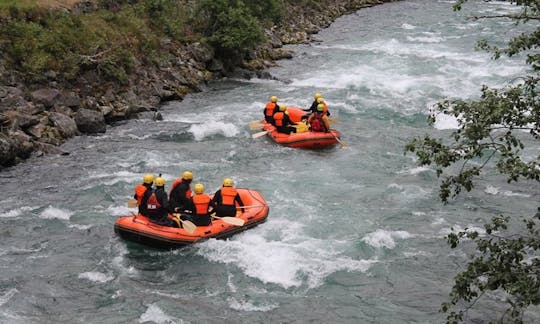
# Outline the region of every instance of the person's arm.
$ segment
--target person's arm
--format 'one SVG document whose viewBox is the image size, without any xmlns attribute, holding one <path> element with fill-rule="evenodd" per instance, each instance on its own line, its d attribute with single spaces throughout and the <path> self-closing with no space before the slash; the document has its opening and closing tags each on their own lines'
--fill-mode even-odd
<svg viewBox="0 0 540 324">
<path fill-rule="evenodd" d="M 240 205 L 238 206 L 244 206 L 244 204 L 239 194 L 238 193 L 235 197 L 236 202 Z M 241 212 L 244 213 L 245 211 L 245 209 L 243 208 L 241 208 Z"/>
</svg>

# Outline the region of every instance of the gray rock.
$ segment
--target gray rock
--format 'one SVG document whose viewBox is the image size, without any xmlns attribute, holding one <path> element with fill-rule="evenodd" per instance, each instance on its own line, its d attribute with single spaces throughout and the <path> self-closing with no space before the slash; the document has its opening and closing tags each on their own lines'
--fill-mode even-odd
<svg viewBox="0 0 540 324">
<path fill-rule="evenodd" d="M 6 134 L 0 133 L 0 167 L 6 167 L 14 164 L 16 156 L 17 156 L 16 151 L 16 149 L 12 139 L 9 138 Z"/>
<path fill-rule="evenodd" d="M 197 62 L 201 62 L 205 63 L 211 61 L 214 57 L 214 53 L 215 55 L 214 49 L 210 46 L 206 44 L 198 42 L 191 44 L 190 49 L 191 55 Z"/>
<path fill-rule="evenodd" d="M 81 100 L 78 94 L 72 91 L 68 91 L 63 93 L 62 94 L 58 101 L 58 104 L 63 106 L 72 107 L 77 107 L 81 105 Z"/>
<path fill-rule="evenodd" d="M 52 88 L 43 88 L 32 92 L 31 95 L 32 99 L 36 102 L 43 104 L 46 108 L 49 108 L 53 106 L 60 97 L 61 95 L 60 91 L 56 89 Z"/>
<path fill-rule="evenodd" d="M 61 135 L 65 138 L 70 138 L 78 134 L 78 128 L 76 123 L 74 119 L 64 114 L 53 112 L 49 113 L 49 119 L 55 127 L 59 130 Z"/>
<path fill-rule="evenodd" d="M 10 111 L 3 115 L 7 117 L 8 121 L 12 126 L 14 128 L 22 128 L 24 129 L 30 127 L 39 123 L 39 118 L 35 116 L 23 113 L 24 112 L 14 111 Z"/>
<path fill-rule="evenodd" d="M 104 133 L 106 130 L 106 125 L 104 117 L 102 112 L 93 110 L 85 109 L 79 109 L 76 113 L 75 117 L 75 121 L 80 132 L 85 133 Z"/>
</svg>

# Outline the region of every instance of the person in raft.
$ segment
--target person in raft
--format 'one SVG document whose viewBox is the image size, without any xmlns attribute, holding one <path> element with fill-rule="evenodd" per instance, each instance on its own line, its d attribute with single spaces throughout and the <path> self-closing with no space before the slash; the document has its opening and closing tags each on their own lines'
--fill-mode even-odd
<svg viewBox="0 0 540 324">
<path fill-rule="evenodd" d="M 310 115 L 308 119 L 308 123 L 310 126 L 310 130 L 314 132 L 329 132 L 330 128 L 330 125 L 329 120 L 327 116 L 324 112 L 324 105 L 320 103 L 317 107 L 317 112 L 314 113 Z"/>
<path fill-rule="evenodd" d="M 234 186 L 233 180 L 229 178 L 224 178 L 222 188 L 215 193 L 212 201 L 217 217 L 232 216 L 232 217 L 236 216 L 236 202 L 240 207 L 245 206 L 240 196 Z"/>
<path fill-rule="evenodd" d="M 327 105 L 325 101 L 322 97 L 320 93 L 316 93 L 314 96 L 315 99 L 309 109 L 303 109 L 303 111 L 305 111 L 310 112 L 302 117 L 302 119 L 305 119 L 309 117 L 309 115 L 317 112 L 317 106 L 320 104 L 324 104 L 324 111 L 325 115 L 330 116 Z"/>
<path fill-rule="evenodd" d="M 190 185 L 193 179 L 193 173 L 189 171 L 184 171 L 181 177 L 177 178 L 173 183 L 169 194 L 170 204 L 170 209 L 171 213 L 181 213 L 187 210 L 188 211 L 192 209 L 191 202 L 192 193 L 191 190 Z"/>
<path fill-rule="evenodd" d="M 175 226 L 175 223 L 168 216 L 169 207 L 168 202 L 167 194 L 164 187 L 165 185 L 165 179 L 161 177 L 155 178 L 155 184 L 156 188 L 147 192 L 148 197 L 147 202 L 147 209 L 148 217 L 149 221 L 163 226 Z"/>
<path fill-rule="evenodd" d="M 292 133 L 296 133 L 296 128 L 291 125 L 297 125 L 297 123 L 290 120 L 289 114 L 285 105 L 281 105 L 279 109 L 280 111 L 274 114 L 274 119 L 276 128 L 278 132 L 288 134 Z"/>
<path fill-rule="evenodd" d="M 273 117 L 275 113 L 279 111 L 279 105 L 277 104 L 278 98 L 275 96 L 271 96 L 270 101 L 265 105 L 264 114 L 266 123 L 267 122 L 273 125 L 274 125 L 274 121 Z"/>
<path fill-rule="evenodd" d="M 151 174 L 145 174 L 143 177 L 143 183 L 136 186 L 135 191 L 134 197 L 137 201 L 138 209 L 138 213 L 142 215 L 147 216 L 146 209 L 146 199 L 148 198 L 148 194 L 145 198 L 145 193 L 152 190 L 152 188 L 154 180 L 154 176 Z"/>
<path fill-rule="evenodd" d="M 214 208 L 212 200 L 210 196 L 204 193 L 205 188 L 203 184 L 199 183 L 194 185 L 194 192 L 195 194 L 192 198 L 192 219 L 193 223 L 197 226 L 207 226 L 211 224 L 210 210 Z"/>
<path fill-rule="evenodd" d="M 317 108 L 318 103 L 317 99 L 322 97 L 321 93 L 315 93 L 314 96 L 314 100 L 311 105 L 310 108 L 306 109 L 304 109 L 302 110 L 310 113 L 314 113 L 315 112 Z"/>
</svg>

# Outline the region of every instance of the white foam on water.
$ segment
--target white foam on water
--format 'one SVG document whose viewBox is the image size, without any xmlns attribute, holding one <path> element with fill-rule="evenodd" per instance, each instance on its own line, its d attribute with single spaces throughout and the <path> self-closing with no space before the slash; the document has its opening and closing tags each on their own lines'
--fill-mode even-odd
<svg viewBox="0 0 540 324">
<path fill-rule="evenodd" d="M 395 248 L 396 244 L 396 239 L 402 239 L 400 240 L 407 239 L 413 237 L 409 232 L 405 231 L 390 231 L 379 229 L 374 232 L 367 234 L 361 240 L 373 247 L 378 248 L 382 248 L 382 247 L 386 248 L 391 249 Z"/>
<path fill-rule="evenodd" d="M 457 118 L 452 115 L 449 115 L 441 113 L 437 113 L 435 117 L 434 129 L 435 128 L 440 130 L 451 129 L 457 129 L 459 128 L 459 124 Z"/>
<path fill-rule="evenodd" d="M 32 211 L 38 208 L 38 207 L 23 206 L 23 207 L 18 208 L 10 210 L 0 213 L 0 218 L 13 218 L 18 217 L 24 214 L 25 212 Z"/>
<path fill-rule="evenodd" d="M 0 306 L 1 306 L 10 300 L 13 296 L 19 292 L 16 288 L 12 288 L 5 292 L 4 294 L 0 295 Z"/>
<path fill-rule="evenodd" d="M 430 172 L 434 171 L 432 170 L 428 167 L 423 166 L 419 166 L 419 167 L 412 168 L 396 172 L 398 173 L 396 174 L 405 174 L 416 175 L 425 172 Z"/>
<path fill-rule="evenodd" d="M 54 219 L 69 220 L 70 218 L 73 214 L 73 212 L 60 209 L 55 207 L 49 206 L 39 215 L 40 218 L 45 219 Z"/>
<path fill-rule="evenodd" d="M 429 35 L 428 33 L 424 33 L 427 35 L 425 36 L 407 36 L 407 40 L 412 42 L 427 43 L 439 43 L 444 41 L 446 39 L 445 38 L 440 36 L 434 35 Z"/>
<path fill-rule="evenodd" d="M 256 305 L 253 302 L 249 301 L 242 300 L 238 300 L 235 298 L 228 298 L 229 306 L 232 309 L 239 311 L 247 311 L 254 312 L 252 311 L 262 312 L 266 312 L 275 309 L 279 307 L 279 305 L 275 303 Z"/>
<path fill-rule="evenodd" d="M 94 272 L 89 272 L 79 273 L 78 278 L 82 279 L 86 279 L 93 282 L 104 283 L 105 283 L 114 279 L 114 276 L 105 274 L 106 273 L 92 271 Z"/>
<path fill-rule="evenodd" d="M 139 323 L 151 322 L 159 324 L 166 323 L 166 324 L 175 323 L 183 323 L 183 320 L 177 320 L 172 317 L 168 315 L 160 308 L 155 304 L 151 304 L 143 314 L 139 317 Z"/>
<path fill-rule="evenodd" d="M 93 227 L 95 225 L 86 225 L 76 224 L 72 224 L 67 227 L 72 228 L 73 228 L 83 231 L 87 230 Z"/>
<path fill-rule="evenodd" d="M 484 191 L 485 192 L 492 195 L 499 195 L 499 194 L 510 197 L 514 197 L 515 196 L 529 198 L 530 196 L 529 194 L 517 193 L 516 193 L 512 191 L 505 190 L 501 191 L 500 188 L 491 185 L 487 185 Z"/>
<path fill-rule="evenodd" d="M 416 26 L 406 23 L 403 23 L 401 26 L 401 28 L 407 30 L 411 30 L 416 29 Z"/>
<path fill-rule="evenodd" d="M 106 209 L 106 213 L 111 215 L 114 216 L 121 216 L 128 215 L 132 212 L 137 213 L 137 209 L 135 208 L 129 208 L 125 205 L 121 205 L 123 206 L 110 206 L 107 208 Z"/>
<path fill-rule="evenodd" d="M 376 260 L 356 260 L 342 254 L 339 244 L 332 241 L 315 239 L 302 235 L 302 231 L 291 230 L 284 232 L 279 232 L 280 236 L 277 240 L 266 238 L 260 233 L 251 231 L 240 234 L 228 241 L 209 240 L 198 245 L 198 253 L 213 262 L 218 262 L 237 265 L 245 275 L 255 278 L 267 284 L 276 284 L 285 288 L 296 287 L 300 286 L 304 283 L 313 288 L 321 285 L 327 276 L 338 271 L 355 271 L 366 272 Z M 283 223 L 290 223 L 282 221 L 276 226 L 273 221 L 265 223 L 265 230 L 274 236 L 276 231 L 280 231 L 284 228 L 296 227 L 293 225 L 283 227 Z"/>
<path fill-rule="evenodd" d="M 221 134 L 226 137 L 236 137 L 239 133 L 239 129 L 235 125 L 231 123 L 227 123 L 219 121 L 207 121 L 200 124 L 195 124 L 190 127 L 189 131 L 193 134 L 196 141 L 201 141 L 206 137 L 218 134 Z"/>
<path fill-rule="evenodd" d="M 465 228 L 459 225 L 453 225 L 455 226 L 443 228 L 439 232 L 439 234 L 446 236 L 452 233 L 456 233 L 460 232 L 465 231 Z M 476 231 L 479 235 L 483 235 L 486 233 L 484 228 L 483 227 L 479 227 L 476 225 L 469 224 L 469 225 L 465 227 L 467 228 L 467 232 L 471 232 Z"/>
</svg>

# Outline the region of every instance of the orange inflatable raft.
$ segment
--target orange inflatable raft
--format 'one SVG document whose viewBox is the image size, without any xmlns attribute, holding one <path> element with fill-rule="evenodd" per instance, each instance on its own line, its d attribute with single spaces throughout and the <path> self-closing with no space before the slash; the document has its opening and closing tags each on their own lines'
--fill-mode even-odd
<svg viewBox="0 0 540 324">
<path fill-rule="evenodd" d="M 263 120 L 262 122 L 264 126 L 263 128 L 267 133 L 268 136 L 277 143 L 288 147 L 299 148 L 306 148 L 313 149 L 329 147 L 339 143 L 340 133 L 336 130 L 332 129 L 328 132 L 316 132 L 310 131 L 299 133 L 284 134 L 277 131 L 275 126 L 272 125 Z M 300 122 L 303 116 L 307 113 L 300 108 L 292 107 L 288 107 L 289 116 L 292 122 Z"/>
<path fill-rule="evenodd" d="M 123 216 L 118 218 L 114 225 L 114 230 L 121 238 L 131 241 L 154 247 L 163 248 L 175 248 L 184 246 L 199 242 L 211 238 L 224 239 L 257 225 L 266 221 L 269 212 L 269 208 L 265 200 L 258 191 L 242 188 L 237 188 L 239 194 L 246 207 L 243 213 L 238 213 L 236 217 L 244 221 L 244 225 L 240 226 L 233 225 L 221 219 L 213 219 L 211 226 L 197 226 L 194 232 L 190 233 L 182 228 L 178 228 L 158 225 L 149 221 L 147 217 L 140 215 Z"/>
</svg>

